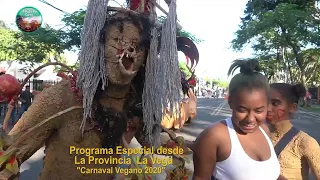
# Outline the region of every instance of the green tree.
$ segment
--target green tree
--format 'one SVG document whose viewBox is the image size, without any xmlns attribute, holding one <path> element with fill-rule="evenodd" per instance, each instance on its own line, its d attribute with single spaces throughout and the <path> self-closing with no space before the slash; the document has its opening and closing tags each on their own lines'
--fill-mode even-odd
<svg viewBox="0 0 320 180">
<path fill-rule="evenodd" d="M 65 24 L 65 27 L 62 29 L 64 30 L 63 37 L 66 49 L 71 50 L 73 47 L 80 48 L 81 43 L 80 34 L 83 26 L 84 20 L 86 13 L 86 11 L 82 9 L 81 9 L 77 11 L 76 11 L 71 14 L 65 14 L 62 20 Z"/>
<path fill-rule="evenodd" d="M 211 80 L 213 85 L 216 86 L 222 87 L 223 88 L 227 88 L 228 87 L 228 83 L 229 82 L 218 79 L 213 79 Z"/>
<path fill-rule="evenodd" d="M 39 28 L 37 31 L 29 33 L 16 32 L 15 34 L 15 38 L 19 40 L 21 42 L 23 42 L 23 44 L 15 44 L 14 48 L 18 53 L 17 59 L 21 61 L 30 62 L 35 62 L 40 63 L 44 61 L 48 60 L 49 56 L 53 55 L 56 57 L 60 57 L 60 54 L 62 54 L 64 50 L 64 45 L 61 41 L 61 37 L 60 32 L 52 28 L 48 25 L 46 25 L 42 28 Z"/>
<path fill-rule="evenodd" d="M 315 7 L 313 2 L 305 1 L 274 1 L 250 0 L 247 4 L 245 11 L 245 16 L 242 20 L 240 28 L 236 33 L 236 37 L 232 42 L 232 46 L 234 50 L 241 50 L 247 43 L 251 43 L 252 47 L 259 59 L 264 59 L 264 67 L 269 75 L 274 76 L 278 72 L 284 69 L 289 71 L 290 64 L 296 64 L 300 75 L 299 79 L 303 84 L 307 85 L 307 80 L 311 78 L 309 73 L 307 73 L 305 67 L 309 66 L 310 62 L 305 57 L 305 51 L 310 48 L 317 48 L 320 44 L 320 36 L 319 28 L 320 22 L 318 17 L 318 11 Z M 294 68 L 290 70 L 294 73 Z M 269 63 L 268 60 L 272 60 Z"/>
<path fill-rule="evenodd" d="M 13 30 L 8 28 L 5 24 L 0 22 L 0 61 L 5 61 L 16 60 L 20 62 L 24 62 L 26 65 L 21 69 L 25 74 L 33 70 L 35 63 L 45 63 L 50 61 L 53 56 L 55 61 L 58 61 L 66 64 L 67 60 L 63 56 L 63 52 L 65 48 L 65 45 L 63 41 L 61 41 L 63 36 L 64 35 L 62 31 L 53 29 L 53 28 L 46 24 L 35 32 L 27 33 L 22 32 Z M 60 70 L 60 66 L 55 68 L 56 71 Z"/>
<path fill-rule="evenodd" d="M 227 88 L 229 85 L 230 84 L 226 81 L 221 81 L 220 83 L 220 87 L 225 88 Z"/>
<path fill-rule="evenodd" d="M 15 32 L 11 30 L 6 28 L 5 25 L 0 27 L 0 61 L 2 61 L 11 60 L 16 58 L 17 54 L 14 50 L 13 47 L 15 44 L 19 43 L 15 37 Z"/>
<path fill-rule="evenodd" d="M 206 86 L 209 87 L 211 83 L 210 80 L 207 80 L 206 82 Z"/>
<path fill-rule="evenodd" d="M 64 44 L 60 40 L 60 32 L 54 29 L 47 25 L 44 25 L 44 27 L 37 30 L 37 31 L 29 33 L 24 33 L 19 31 L 15 31 L 7 28 L 0 27 L 0 61 L 13 60 L 17 60 L 21 62 L 28 62 L 32 64 L 36 63 L 40 63 L 44 61 L 47 61 L 50 55 L 55 55 L 55 57 L 62 57 L 60 56 L 63 52 L 64 48 Z"/>
</svg>

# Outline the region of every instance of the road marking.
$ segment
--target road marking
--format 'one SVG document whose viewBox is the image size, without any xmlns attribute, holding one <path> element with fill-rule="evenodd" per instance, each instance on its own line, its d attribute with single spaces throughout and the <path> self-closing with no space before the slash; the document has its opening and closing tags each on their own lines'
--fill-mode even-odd
<svg viewBox="0 0 320 180">
<path fill-rule="evenodd" d="M 216 112 L 222 107 L 223 101 L 222 104 L 221 102 L 217 108 L 215 108 L 215 110 L 210 114 L 211 116 L 216 114 Z"/>
<path fill-rule="evenodd" d="M 311 118 L 311 119 L 319 121 L 320 117 L 320 115 L 315 114 L 311 113 L 301 113 L 300 111 L 300 114 L 308 116 L 312 117 Z"/>
<path fill-rule="evenodd" d="M 219 104 L 221 105 L 217 106 L 219 107 L 215 109 L 210 115 L 212 116 L 213 115 L 217 115 L 221 110 L 226 103 L 226 101 L 221 101 L 223 102 Z"/>
<path fill-rule="evenodd" d="M 220 108 L 216 113 L 217 116 L 226 104 L 226 101 L 221 102 L 224 104 L 220 107 Z"/>
</svg>

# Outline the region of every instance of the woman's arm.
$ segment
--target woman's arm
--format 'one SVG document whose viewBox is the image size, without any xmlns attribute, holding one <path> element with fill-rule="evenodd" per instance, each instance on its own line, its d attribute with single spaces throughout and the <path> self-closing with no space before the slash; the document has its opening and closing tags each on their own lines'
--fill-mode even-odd
<svg viewBox="0 0 320 180">
<path fill-rule="evenodd" d="M 194 169 L 193 180 L 210 180 L 212 175 L 213 169 L 216 163 L 217 145 L 217 143 L 214 128 L 209 128 L 200 134 L 200 135 L 196 140 L 194 146 L 198 147 L 194 149 L 193 159 L 194 163 Z"/>
<path fill-rule="evenodd" d="M 308 136 L 301 139 L 300 146 L 300 150 L 302 155 L 307 161 L 312 172 L 316 178 L 316 179 L 320 179 L 320 148 L 318 142 L 313 138 L 309 136 Z"/>
</svg>

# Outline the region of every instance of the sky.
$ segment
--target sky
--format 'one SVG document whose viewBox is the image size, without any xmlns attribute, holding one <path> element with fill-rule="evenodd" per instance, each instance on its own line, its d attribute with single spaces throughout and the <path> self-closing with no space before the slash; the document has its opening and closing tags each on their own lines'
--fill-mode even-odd
<svg viewBox="0 0 320 180">
<path fill-rule="evenodd" d="M 195 72 L 198 76 L 212 78 L 227 79 L 227 72 L 231 62 L 236 59 L 241 58 L 247 58 L 252 55 L 252 51 L 248 46 L 241 52 L 234 52 L 230 47 L 230 42 L 234 37 L 234 33 L 238 28 L 240 24 L 240 19 L 243 15 L 243 11 L 248 0 L 225 0 L 221 1 L 213 0 L 177 0 L 177 12 L 179 22 L 183 27 L 185 29 L 205 41 L 197 45 L 200 56 L 200 60 Z M 37 0 L 0 0 L 0 7 L 3 7 L 0 13 L 0 20 L 4 20 L 5 22 L 13 25 L 15 21 L 15 16 L 20 9 L 26 6 L 32 6 L 38 9 L 42 14 L 43 18 L 43 22 L 52 25 L 57 28 L 63 27 L 63 22 L 61 20 L 63 13 Z M 47 2 L 64 11 L 70 13 L 85 7 L 89 0 L 47 0 Z M 74 63 L 77 58 L 77 54 L 70 52 L 66 52 L 66 56 L 70 63 Z M 161 6 L 168 10 L 167 6 L 164 2 L 160 1 Z M 114 6 L 116 4 L 110 0 L 109 4 Z M 118 3 L 123 4 L 124 0 L 117 0 Z M 185 59 L 180 53 L 179 55 L 179 59 Z"/>
</svg>

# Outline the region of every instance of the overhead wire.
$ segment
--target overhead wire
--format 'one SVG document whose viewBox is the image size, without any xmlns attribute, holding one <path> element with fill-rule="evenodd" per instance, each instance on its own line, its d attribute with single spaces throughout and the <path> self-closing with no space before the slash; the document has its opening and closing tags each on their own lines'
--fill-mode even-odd
<svg viewBox="0 0 320 180">
<path fill-rule="evenodd" d="M 55 6 L 51 4 L 44 0 L 38 0 L 41 2 L 49 6 L 50 6 L 55 9 L 65 14 L 66 14 L 70 15 L 71 14 L 67 12 L 62 10 L 63 9 L 58 8 Z"/>
<path fill-rule="evenodd" d="M 71 15 L 71 14 L 55 6 L 51 4 L 45 0 L 38 0 L 41 2 L 59 11 L 65 14 L 70 15 Z M 65 28 L 67 26 L 64 25 L 63 27 L 58 29 L 59 30 L 61 30 Z"/>
</svg>

